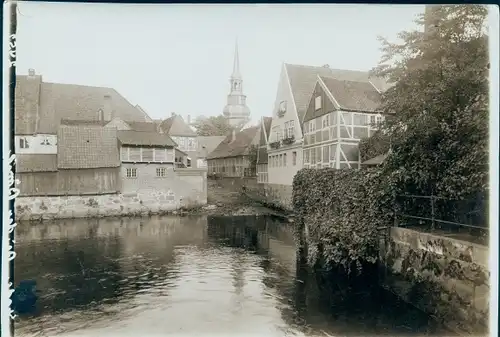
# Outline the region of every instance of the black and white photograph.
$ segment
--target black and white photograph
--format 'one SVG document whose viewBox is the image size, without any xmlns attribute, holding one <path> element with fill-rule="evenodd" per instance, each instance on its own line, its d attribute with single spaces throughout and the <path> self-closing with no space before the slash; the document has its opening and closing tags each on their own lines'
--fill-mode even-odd
<svg viewBox="0 0 500 337">
<path fill-rule="evenodd" d="M 199 4 L 4 1 L 4 109 L 3 120 L 4 216 L 2 236 L 2 336 L 30 337 L 159 336 L 280 336 L 312 337 L 399 336 L 497 336 L 498 317 L 498 85 L 499 65 L 498 6 L 478 4 L 307 4 L 291 3 Z"/>
</svg>

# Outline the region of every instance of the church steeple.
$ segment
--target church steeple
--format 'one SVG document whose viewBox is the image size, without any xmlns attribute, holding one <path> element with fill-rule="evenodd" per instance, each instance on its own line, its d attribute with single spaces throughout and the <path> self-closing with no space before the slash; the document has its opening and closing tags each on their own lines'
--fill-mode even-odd
<svg viewBox="0 0 500 337">
<path fill-rule="evenodd" d="M 230 77 L 230 93 L 227 98 L 227 104 L 222 112 L 232 126 L 239 126 L 247 122 L 250 116 L 250 111 L 246 104 L 246 97 L 243 93 L 243 89 L 242 85 L 243 81 L 241 76 L 239 58 L 238 43 L 236 40 L 233 65 L 233 71 Z"/>
<path fill-rule="evenodd" d="M 241 81 L 241 77 L 239 63 L 238 42 L 236 39 L 234 57 L 233 68 L 233 72 L 231 78 L 234 79 L 240 79 Z"/>
</svg>

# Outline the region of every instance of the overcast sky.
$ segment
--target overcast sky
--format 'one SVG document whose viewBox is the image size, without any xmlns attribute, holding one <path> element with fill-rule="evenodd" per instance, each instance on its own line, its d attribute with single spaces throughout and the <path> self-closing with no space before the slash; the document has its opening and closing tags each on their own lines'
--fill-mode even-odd
<svg viewBox="0 0 500 337">
<path fill-rule="evenodd" d="M 394 41 L 399 31 L 416 28 L 414 20 L 418 14 L 423 12 L 424 6 L 392 5 L 146 5 L 109 4 L 19 3 L 17 41 L 17 74 L 26 74 L 30 67 L 43 76 L 43 81 L 113 87 L 132 103 L 141 105 L 152 118 L 166 118 L 173 112 L 194 117 L 201 115 L 221 115 L 229 89 L 229 77 L 232 70 L 235 39 L 238 39 L 243 87 L 253 120 L 272 113 L 282 62 L 319 66 L 327 64 L 335 68 L 358 70 L 369 70 L 378 63 L 381 55 L 378 34 Z"/>
</svg>

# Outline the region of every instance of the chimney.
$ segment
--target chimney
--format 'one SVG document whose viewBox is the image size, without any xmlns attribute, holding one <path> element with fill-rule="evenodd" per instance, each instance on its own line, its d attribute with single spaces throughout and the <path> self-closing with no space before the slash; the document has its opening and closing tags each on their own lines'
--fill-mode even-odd
<svg viewBox="0 0 500 337">
<path fill-rule="evenodd" d="M 191 125 L 191 117 L 188 113 L 187 118 L 187 124 L 190 125 Z"/>
<path fill-rule="evenodd" d="M 234 142 L 236 138 L 236 132 L 234 128 L 232 131 L 231 137 L 231 141 L 230 143 Z"/>
<path fill-rule="evenodd" d="M 34 77 L 36 75 L 35 70 L 36 69 L 30 68 L 28 71 L 29 78 L 30 77 Z"/>
<path fill-rule="evenodd" d="M 331 67 L 327 64 L 326 64 L 321 67 L 325 68 L 329 68 Z"/>
<path fill-rule="evenodd" d="M 103 118 L 105 121 L 109 121 L 113 119 L 114 118 L 114 114 L 113 109 L 111 96 L 109 94 L 105 94 L 104 96 L 103 105 Z"/>
<path fill-rule="evenodd" d="M 176 116 L 175 112 L 171 112 L 171 117 L 172 117 Z"/>
</svg>

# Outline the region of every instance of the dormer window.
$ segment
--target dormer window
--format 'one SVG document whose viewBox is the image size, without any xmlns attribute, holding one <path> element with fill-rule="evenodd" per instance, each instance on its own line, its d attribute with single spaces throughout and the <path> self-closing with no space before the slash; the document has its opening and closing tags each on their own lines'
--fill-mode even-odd
<svg viewBox="0 0 500 337">
<path fill-rule="evenodd" d="M 320 95 L 316 97 L 315 100 L 315 110 L 317 110 L 321 109 L 321 103 L 322 103 L 321 99 L 321 95 Z"/>
<path fill-rule="evenodd" d="M 19 146 L 21 149 L 25 149 L 29 148 L 29 144 L 27 138 L 23 138 L 25 137 L 19 139 Z"/>
</svg>

